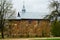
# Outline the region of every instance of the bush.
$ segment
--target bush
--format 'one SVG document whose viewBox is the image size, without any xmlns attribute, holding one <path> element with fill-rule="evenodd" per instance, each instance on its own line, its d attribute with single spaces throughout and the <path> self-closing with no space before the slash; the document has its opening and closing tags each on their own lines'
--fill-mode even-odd
<svg viewBox="0 0 60 40">
<path fill-rule="evenodd" d="M 56 21 L 55 20 L 52 24 L 52 30 L 51 31 L 53 36 L 60 37 L 60 22 Z"/>
</svg>

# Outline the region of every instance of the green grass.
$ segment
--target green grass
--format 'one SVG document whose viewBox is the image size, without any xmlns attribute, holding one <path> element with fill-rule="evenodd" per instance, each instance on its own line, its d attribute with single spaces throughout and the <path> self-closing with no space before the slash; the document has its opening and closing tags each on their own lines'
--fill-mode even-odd
<svg viewBox="0 0 60 40">
<path fill-rule="evenodd" d="M 53 38 L 42 38 L 32 39 L 35 40 L 60 40 L 60 38 L 59 37 L 55 37 Z"/>
<path fill-rule="evenodd" d="M 33 39 L 36 40 L 60 40 L 60 39 Z"/>
<path fill-rule="evenodd" d="M 13 40 L 14 39 L 18 40 L 17 39 L 21 40 L 22 39 L 34 40 L 60 40 L 60 37 L 46 37 L 44 38 L 4 38 L 4 40 L 7 39 L 7 40 L 9 39 Z"/>
<path fill-rule="evenodd" d="M 60 39 L 45 39 L 48 40 L 60 40 Z"/>
</svg>

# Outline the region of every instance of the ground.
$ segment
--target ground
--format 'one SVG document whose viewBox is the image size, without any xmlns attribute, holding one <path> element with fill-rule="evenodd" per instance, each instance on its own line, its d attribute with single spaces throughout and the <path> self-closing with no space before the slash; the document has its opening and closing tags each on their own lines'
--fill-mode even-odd
<svg viewBox="0 0 60 40">
<path fill-rule="evenodd" d="M 48 38 L 49 37 L 45 38 L 12 38 L 0 39 L 1 40 L 60 40 L 60 37 L 54 37 Z"/>
</svg>

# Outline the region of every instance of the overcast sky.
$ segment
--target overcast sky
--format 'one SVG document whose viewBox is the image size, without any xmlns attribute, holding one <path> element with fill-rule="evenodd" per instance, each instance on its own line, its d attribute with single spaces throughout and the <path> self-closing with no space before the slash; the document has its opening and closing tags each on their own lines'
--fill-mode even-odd
<svg viewBox="0 0 60 40">
<path fill-rule="evenodd" d="M 49 0 L 13 0 L 13 5 L 16 10 L 21 12 L 23 4 L 23 1 L 25 1 L 25 7 L 27 12 L 48 12 L 50 10 L 48 8 Z"/>
<path fill-rule="evenodd" d="M 11 0 L 13 1 L 13 6 L 16 10 L 18 13 L 18 11 L 21 12 L 23 5 L 23 1 L 24 1 L 25 9 L 26 7 L 26 12 L 39 12 L 42 14 L 49 14 L 49 10 L 48 5 L 49 7 L 50 0 Z M 38 14 L 39 13 L 37 13 L 37 14 Z"/>
</svg>

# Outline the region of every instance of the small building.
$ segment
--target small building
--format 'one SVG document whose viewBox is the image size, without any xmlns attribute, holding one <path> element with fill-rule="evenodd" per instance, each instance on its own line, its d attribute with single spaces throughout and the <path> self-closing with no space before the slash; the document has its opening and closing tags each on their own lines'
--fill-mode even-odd
<svg viewBox="0 0 60 40">
<path fill-rule="evenodd" d="M 26 36 L 27 38 L 28 35 L 32 37 L 36 37 L 34 36 L 40 37 L 44 37 L 42 36 L 46 37 L 49 37 L 50 35 L 50 24 L 49 26 L 50 22 L 48 19 L 11 19 L 13 20 L 8 20 L 10 21 L 9 24 L 10 24 L 9 27 L 11 35 L 22 36 Z"/>
<path fill-rule="evenodd" d="M 16 17 L 8 18 L 9 22 L 8 25 L 9 23 L 9 29 L 7 30 L 9 30 L 7 34 L 11 36 L 14 36 L 19 37 L 17 36 L 22 37 L 49 37 L 50 35 L 50 20 L 46 19 L 42 19 L 44 18 L 38 14 L 35 15 L 35 13 L 32 14 L 32 12 L 26 12 L 25 6 L 23 4 L 23 8 L 21 14 L 19 11 L 17 15 L 19 16 Z"/>
</svg>

